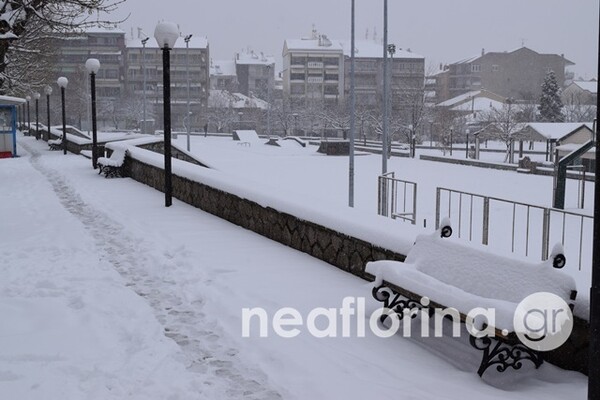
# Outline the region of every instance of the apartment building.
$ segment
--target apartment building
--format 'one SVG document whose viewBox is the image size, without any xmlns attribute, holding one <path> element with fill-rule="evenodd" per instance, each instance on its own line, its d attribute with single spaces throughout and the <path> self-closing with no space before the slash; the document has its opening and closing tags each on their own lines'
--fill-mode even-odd
<svg viewBox="0 0 600 400">
<path fill-rule="evenodd" d="M 332 106 L 343 103 L 344 97 L 344 54 L 342 45 L 337 41 L 333 41 L 313 30 L 312 34 L 309 38 L 285 40 L 283 51 L 283 94 L 284 98 L 295 104 L 304 104 L 308 102 L 321 102 L 326 106 Z"/>
<path fill-rule="evenodd" d="M 390 84 L 391 108 L 396 111 L 406 109 L 416 101 L 422 102 L 424 86 L 424 57 L 409 50 L 397 49 L 391 58 L 388 53 Z M 355 41 L 355 93 L 357 106 L 369 108 L 381 107 L 383 99 L 383 84 L 384 80 L 383 69 L 383 45 L 374 41 Z M 344 50 L 344 69 L 345 95 L 348 96 L 350 92 L 350 79 L 351 61 L 350 42 L 341 42 Z"/>
<path fill-rule="evenodd" d="M 209 45 L 206 37 L 192 36 L 187 46 L 183 37 L 178 39 L 171 53 L 171 118 L 173 130 L 185 130 L 189 123 L 194 130 L 201 130 L 207 119 L 206 113 L 209 93 Z M 163 74 L 162 51 L 152 37 L 143 45 L 141 38 L 126 40 L 126 67 L 127 71 L 125 79 L 126 93 L 130 104 L 137 102 L 136 115 L 142 119 L 139 113 L 140 103 L 145 95 L 147 117 L 155 120 L 155 129 L 162 129 L 163 119 Z M 188 91 L 189 83 L 189 98 L 191 117 L 187 117 Z M 144 88 L 144 73 L 146 84 Z"/>
<path fill-rule="evenodd" d="M 463 60 L 446 66 L 444 72 L 437 75 L 438 80 L 437 97 L 438 101 L 443 101 L 474 90 L 484 89 L 498 94 L 507 98 L 511 97 L 518 100 L 537 100 L 541 95 L 541 86 L 546 75 L 550 70 L 554 71 L 559 85 L 562 87 L 569 76 L 565 69 L 569 66 L 574 64 L 562 55 L 552 54 L 542 54 L 523 46 L 522 48 L 509 52 L 486 52 L 482 50 L 481 55 Z"/>
<path fill-rule="evenodd" d="M 238 82 L 236 70 L 236 65 L 234 60 L 211 60 L 210 67 L 210 90 L 226 90 L 232 93 L 238 91 Z"/>
<path fill-rule="evenodd" d="M 80 32 L 70 33 L 65 34 L 58 42 L 57 74 L 67 77 L 69 81 L 67 101 L 69 123 L 77 124 L 84 129 L 89 129 L 89 106 L 90 102 L 89 89 L 89 77 L 84 65 L 88 58 L 97 58 L 102 65 L 96 76 L 96 90 L 98 106 L 101 110 L 118 101 L 124 93 L 125 45 L 125 32 L 119 29 L 92 27 Z M 98 122 L 100 127 L 110 124 L 112 117 L 103 112 L 98 113 Z"/>
<path fill-rule="evenodd" d="M 235 58 L 235 64 L 237 80 L 239 85 L 238 91 L 247 96 L 253 95 L 257 97 L 268 101 L 274 87 L 275 67 L 275 59 L 271 56 L 267 56 L 262 53 L 256 53 L 251 50 L 236 53 Z"/>
</svg>

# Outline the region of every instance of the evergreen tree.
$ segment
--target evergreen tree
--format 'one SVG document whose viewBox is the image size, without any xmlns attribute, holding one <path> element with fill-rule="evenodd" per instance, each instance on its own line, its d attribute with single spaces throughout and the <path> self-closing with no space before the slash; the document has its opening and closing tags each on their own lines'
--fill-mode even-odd
<svg viewBox="0 0 600 400">
<path fill-rule="evenodd" d="M 558 85 L 555 73 L 553 71 L 549 71 L 546 76 L 542 85 L 542 95 L 541 95 L 539 108 L 541 121 L 548 122 L 564 122 L 564 117 L 562 113 L 563 104 L 560 96 L 561 90 Z"/>
</svg>

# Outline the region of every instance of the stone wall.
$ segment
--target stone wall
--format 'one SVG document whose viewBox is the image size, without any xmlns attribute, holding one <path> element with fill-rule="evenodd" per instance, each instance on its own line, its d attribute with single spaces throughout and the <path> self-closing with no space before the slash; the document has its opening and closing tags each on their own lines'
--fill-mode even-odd
<svg viewBox="0 0 600 400">
<path fill-rule="evenodd" d="M 268 207 L 264 207 L 252 201 L 173 174 L 172 180 L 174 197 L 182 201 L 228 221 L 285 245 L 305 253 L 364 279 L 373 280 L 364 270 L 367 262 L 381 259 L 404 261 L 405 256 L 377 246 L 362 240 Z M 567 343 L 555 351 L 542 354 L 546 360 L 562 368 L 587 373 L 587 359 L 589 340 L 589 326 L 587 322 L 576 317 L 573 333 Z M 164 171 L 126 156 L 124 166 L 124 175 L 161 191 L 164 189 Z M 369 296 L 370 292 L 366 290 L 364 296 Z"/>
<path fill-rule="evenodd" d="M 366 278 L 364 269 L 367 262 L 377 260 L 387 259 L 403 261 L 405 256 L 373 245 L 364 241 L 335 231 L 331 229 L 258 204 L 254 202 L 188 179 L 172 175 L 173 197 L 242 227 L 317 258 L 362 278 Z M 126 156 L 124 167 L 125 175 L 150 186 L 160 191 L 164 189 L 164 171 Z"/>
</svg>

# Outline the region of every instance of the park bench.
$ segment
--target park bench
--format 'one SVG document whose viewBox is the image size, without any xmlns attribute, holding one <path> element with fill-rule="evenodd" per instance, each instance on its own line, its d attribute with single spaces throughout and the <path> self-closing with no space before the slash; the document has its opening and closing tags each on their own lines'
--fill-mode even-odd
<svg viewBox="0 0 600 400">
<path fill-rule="evenodd" d="M 122 168 L 125 160 L 126 150 L 122 149 L 115 149 L 109 158 L 105 157 L 99 157 L 97 160 L 97 165 L 99 170 L 98 174 L 104 174 L 105 178 L 122 177 Z"/>
<path fill-rule="evenodd" d="M 401 322 L 405 317 L 414 318 L 425 313 L 431 317 L 439 310 L 456 310 L 460 317 L 460 323 L 473 322 L 468 320 L 468 312 L 479 307 L 496 310 L 495 326 L 487 325 L 487 321 L 476 321 L 488 334 L 482 337 L 468 331 L 470 345 L 483 353 L 477 373 L 481 377 L 488 368 L 495 366 L 498 372 L 504 372 L 509 368 L 520 369 L 526 360 L 531 361 L 537 369 L 543 362 L 540 349 L 522 343 L 514 328 L 513 320 L 518 304 L 529 295 L 542 292 L 555 294 L 565 301 L 572 312 L 577 294 L 575 282 L 571 277 L 559 271 L 566 264 L 561 245 L 556 245 L 548 261 L 536 264 L 489 253 L 485 250 L 467 246 L 454 239 L 449 239 L 452 233 L 449 221 L 445 221 L 435 234 L 419 236 L 403 262 L 383 260 L 367 263 L 366 272 L 375 277 L 375 286 L 372 290 L 373 297 L 383 304 L 384 310 L 392 314 L 382 314 L 380 320 L 383 324 L 394 313 Z"/>
<path fill-rule="evenodd" d="M 49 146 L 50 150 L 60 150 L 62 147 L 62 139 L 60 138 L 56 139 L 52 139 L 47 142 Z"/>
</svg>

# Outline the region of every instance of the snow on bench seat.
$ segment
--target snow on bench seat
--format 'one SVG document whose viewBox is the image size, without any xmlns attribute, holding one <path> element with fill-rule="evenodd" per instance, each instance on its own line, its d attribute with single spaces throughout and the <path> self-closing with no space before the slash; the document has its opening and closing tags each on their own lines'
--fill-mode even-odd
<svg viewBox="0 0 600 400">
<path fill-rule="evenodd" d="M 118 148 L 113 151 L 110 158 L 104 157 L 98 158 L 97 163 L 99 170 L 99 174 L 104 173 L 106 178 L 111 177 L 121 177 L 121 168 L 123 165 L 125 159 L 126 151 L 124 148 Z"/>
<path fill-rule="evenodd" d="M 50 148 L 50 150 L 58 150 L 61 148 L 62 144 L 62 139 L 60 138 L 56 139 L 52 139 L 47 141 L 48 144 Z"/>
<path fill-rule="evenodd" d="M 379 286 L 385 281 L 430 299 L 436 303 L 455 308 L 462 314 L 466 315 L 470 310 L 479 307 L 496 309 L 496 328 L 513 332 L 513 316 L 518 303 L 531 294 L 539 292 L 549 292 L 557 295 L 569 303 L 576 286 L 573 278 L 552 267 L 553 255 L 548 261 L 537 264 L 490 253 L 483 250 L 471 247 L 450 238 L 443 238 L 436 235 L 420 235 L 404 262 L 386 261 L 377 261 L 368 263 L 365 271 L 376 277 L 375 285 Z M 554 249 L 553 256 L 560 251 L 559 247 Z"/>
<path fill-rule="evenodd" d="M 443 228 L 434 235 L 420 235 L 410 250 L 404 262 L 388 261 L 369 262 L 366 267 L 366 272 L 375 276 L 375 286 L 372 291 L 373 297 L 384 304 L 384 312 L 380 319 L 383 323 L 391 310 L 401 321 L 406 315 L 415 318 L 420 310 L 427 310 L 430 316 L 438 310 L 445 313 L 451 310 L 458 311 L 461 323 L 472 324 L 476 331 L 470 330 L 468 325 L 469 341 L 472 347 L 482 352 L 482 358 L 477 372 L 480 377 L 492 366 L 500 373 L 510 368 L 518 370 L 526 360 L 531 361 L 537 369 L 543 362 L 538 341 L 545 338 L 547 332 L 540 338 L 528 344 L 520 342 L 521 337 L 528 337 L 527 326 L 515 327 L 515 318 L 520 302 L 530 295 L 546 292 L 560 297 L 572 310 L 577 293 L 573 278 L 555 269 L 564 266 L 565 259 L 560 245 L 555 246 L 549 261 L 536 264 L 493 254 L 488 251 L 471 247 L 457 241 L 448 239 L 452 231 L 448 223 L 442 223 Z M 490 320 L 477 310 L 485 310 L 493 313 Z"/>
</svg>

